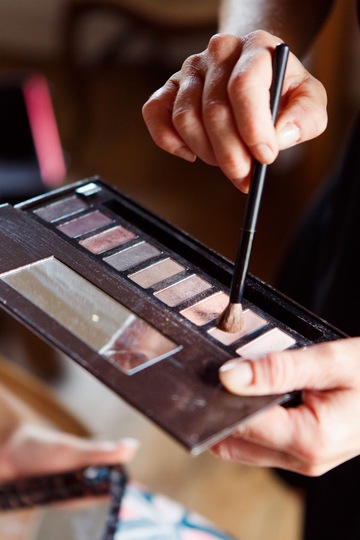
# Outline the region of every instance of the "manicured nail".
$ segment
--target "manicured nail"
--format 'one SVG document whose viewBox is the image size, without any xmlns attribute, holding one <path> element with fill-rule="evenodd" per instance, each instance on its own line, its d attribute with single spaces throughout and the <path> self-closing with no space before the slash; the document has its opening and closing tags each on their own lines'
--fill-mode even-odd
<svg viewBox="0 0 360 540">
<path fill-rule="evenodd" d="M 279 148 L 284 149 L 289 148 L 299 142 L 301 138 L 301 134 L 300 129 L 296 125 L 292 123 L 288 123 L 279 130 L 277 134 L 278 138 Z"/>
<path fill-rule="evenodd" d="M 196 159 L 196 155 L 186 146 L 181 146 L 175 151 L 175 155 L 185 160 L 190 162 L 194 162 Z"/>
<path fill-rule="evenodd" d="M 240 388 L 245 387 L 249 385 L 253 382 L 253 371 L 251 367 L 251 363 L 248 361 L 239 360 L 235 359 L 227 362 L 221 366 L 219 374 L 222 381 L 226 386 L 229 385 L 233 388 Z"/>
</svg>

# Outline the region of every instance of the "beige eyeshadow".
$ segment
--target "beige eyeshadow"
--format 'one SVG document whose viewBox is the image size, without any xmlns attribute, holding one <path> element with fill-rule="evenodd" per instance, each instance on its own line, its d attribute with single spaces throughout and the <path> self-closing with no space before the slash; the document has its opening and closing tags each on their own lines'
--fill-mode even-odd
<svg viewBox="0 0 360 540">
<path fill-rule="evenodd" d="M 245 310 L 243 313 L 243 318 L 244 324 L 243 328 L 240 332 L 236 333 L 225 332 L 220 330 L 217 328 L 213 328 L 208 331 L 210 335 L 225 345 L 230 345 L 242 337 L 251 333 L 257 330 L 265 325 L 267 321 L 252 311 L 250 310 Z"/>
<path fill-rule="evenodd" d="M 296 343 L 295 339 L 278 328 L 273 328 L 273 329 L 258 337 L 258 338 L 236 350 L 237 354 L 251 359 L 272 352 L 280 352 L 290 347 Z"/>
<path fill-rule="evenodd" d="M 184 266 L 181 265 L 172 259 L 169 258 L 164 260 L 150 266 L 140 271 L 135 273 L 128 276 L 130 279 L 142 287 L 146 289 L 151 287 L 156 284 L 185 270 Z"/>
<path fill-rule="evenodd" d="M 112 228 L 98 234 L 94 235 L 89 238 L 80 241 L 79 243 L 84 247 L 94 254 L 98 254 L 121 245 L 136 237 L 134 233 L 125 228 L 121 226 L 117 226 Z"/>
<path fill-rule="evenodd" d="M 185 301 L 190 299 L 202 292 L 211 288 L 211 284 L 196 275 L 192 275 L 187 278 L 176 283 L 166 288 L 154 293 L 154 295 L 170 307 L 174 307 Z"/>
<path fill-rule="evenodd" d="M 202 326 L 211 321 L 217 318 L 224 310 L 228 303 L 228 295 L 222 292 L 219 292 L 199 302 L 192 306 L 181 311 L 180 313 L 186 318 L 194 324 L 198 326 Z"/>
</svg>

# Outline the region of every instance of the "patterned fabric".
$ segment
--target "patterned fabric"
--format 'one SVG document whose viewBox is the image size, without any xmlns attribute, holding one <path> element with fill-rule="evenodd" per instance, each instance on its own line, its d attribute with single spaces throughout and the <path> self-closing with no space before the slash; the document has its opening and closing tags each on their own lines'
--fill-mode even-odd
<svg viewBox="0 0 360 540">
<path fill-rule="evenodd" d="M 148 491 L 141 486 L 132 483 L 127 486 L 122 503 L 118 528 L 113 540 L 221 540 L 236 540 L 217 528 L 213 524 L 197 514 L 189 511 L 180 504 L 162 495 Z"/>
</svg>

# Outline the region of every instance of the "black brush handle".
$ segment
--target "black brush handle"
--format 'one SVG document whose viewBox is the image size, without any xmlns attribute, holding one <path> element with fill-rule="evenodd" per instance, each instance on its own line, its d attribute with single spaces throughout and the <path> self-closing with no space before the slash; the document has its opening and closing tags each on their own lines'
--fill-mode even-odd
<svg viewBox="0 0 360 540">
<path fill-rule="evenodd" d="M 243 296 L 245 284 L 256 227 L 263 190 L 267 168 L 267 165 L 262 164 L 255 160 L 253 166 L 249 191 L 246 204 L 244 218 L 235 264 L 230 293 L 230 304 L 241 303 Z M 278 113 L 286 67 L 289 54 L 289 48 L 287 44 L 281 43 L 275 49 L 273 57 L 273 74 L 270 92 L 270 107 L 272 115 L 272 119 L 275 126 Z"/>
</svg>

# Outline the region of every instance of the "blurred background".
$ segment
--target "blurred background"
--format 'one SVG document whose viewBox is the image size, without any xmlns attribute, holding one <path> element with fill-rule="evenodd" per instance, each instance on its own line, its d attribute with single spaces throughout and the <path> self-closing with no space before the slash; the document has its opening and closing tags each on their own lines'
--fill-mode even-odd
<svg viewBox="0 0 360 540">
<path fill-rule="evenodd" d="M 0 113 L 2 134 L 0 138 L 0 200 L 13 202 L 60 185 L 98 174 L 145 206 L 230 259 L 234 258 L 245 197 L 232 186 L 217 169 L 200 163 L 188 164 L 159 150 L 150 139 L 141 116 L 141 105 L 180 65 L 185 57 L 204 48 L 209 38 L 216 30 L 218 0 L 36 0 L 2 0 L 0 4 Z M 150 488 L 168 495 L 210 518 L 237 538 L 245 540 L 297 540 L 299 536 L 302 508 L 300 496 L 279 481 L 272 472 L 219 461 L 206 454 L 192 459 L 175 443 L 75 364 L 53 351 L 4 314 L 0 314 L 0 353 L 16 372 L 12 380 L 21 380 L 45 417 L 48 398 L 63 417 L 60 427 L 113 439 L 132 435 L 140 440 L 141 448 L 136 459 L 129 467 L 130 475 Z M 343 0 L 336 5 L 331 18 L 306 61 L 313 72 L 326 85 L 329 96 L 329 126 L 325 134 L 316 141 L 284 153 L 269 171 L 250 268 L 255 275 L 273 285 L 284 253 L 301 214 L 341 153 L 359 97 L 359 70 L 355 69 L 359 46 L 355 18 L 355 2 Z M 42 141 L 34 134 L 40 129 L 52 134 L 49 159 L 44 158 Z M 26 130 L 32 137 L 33 145 L 20 144 Z"/>
</svg>

